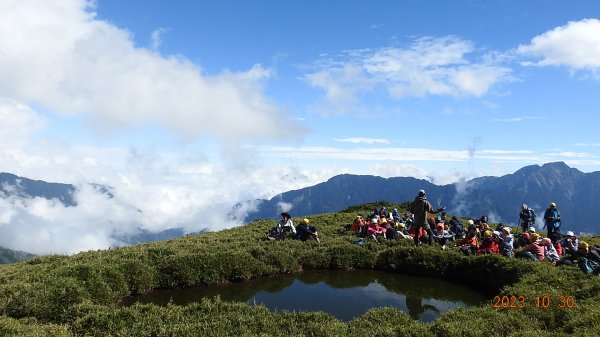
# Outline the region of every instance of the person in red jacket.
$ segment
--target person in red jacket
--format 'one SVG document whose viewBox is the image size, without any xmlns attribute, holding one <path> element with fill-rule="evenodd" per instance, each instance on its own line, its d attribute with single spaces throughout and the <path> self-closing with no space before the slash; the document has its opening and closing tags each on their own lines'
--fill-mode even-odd
<svg viewBox="0 0 600 337">
<path fill-rule="evenodd" d="M 541 240 L 539 234 L 533 233 L 531 236 L 531 243 L 524 247 L 522 254 L 520 254 L 520 257 L 525 257 L 534 260 L 536 259 L 541 262 L 545 259 L 545 251 L 544 246 L 541 245 Z"/>
<path fill-rule="evenodd" d="M 484 232 L 483 238 L 482 242 L 477 250 L 477 254 L 499 254 L 499 245 L 498 232 L 495 234 L 488 230 Z"/>
</svg>

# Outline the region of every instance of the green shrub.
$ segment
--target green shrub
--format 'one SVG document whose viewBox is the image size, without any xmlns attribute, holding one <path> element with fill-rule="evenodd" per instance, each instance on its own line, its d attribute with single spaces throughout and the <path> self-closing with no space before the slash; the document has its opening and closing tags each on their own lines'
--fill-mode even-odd
<svg viewBox="0 0 600 337">
<path fill-rule="evenodd" d="M 347 269 L 356 268 L 369 269 L 373 267 L 377 261 L 377 254 L 374 252 L 357 245 L 348 244 L 341 246 L 335 246 L 328 249 L 327 253 L 330 257 L 330 262 L 329 267 L 333 269 Z"/>
<path fill-rule="evenodd" d="M 38 324 L 35 319 L 29 319 L 17 320 L 12 318 L 0 316 L 0 336 L 11 337 L 21 337 L 25 336 L 30 337 L 72 337 L 73 335 L 68 331 L 68 327 L 64 325 L 48 324 Z"/>
<path fill-rule="evenodd" d="M 156 287 L 157 283 L 157 279 L 156 270 L 146 262 L 144 262 L 137 260 L 126 260 L 118 264 L 118 269 L 123 276 L 130 293 L 133 294 L 138 294 L 147 292 Z"/>
<path fill-rule="evenodd" d="M 378 308 L 370 310 L 363 315 L 349 322 L 348 327 L 348 335 L 355 336 L 404 336 L 425 337 L 434 336 L 428 329 L 426 325 L 412 319 L 405 313 L 396 308 Z"/>
</svg>

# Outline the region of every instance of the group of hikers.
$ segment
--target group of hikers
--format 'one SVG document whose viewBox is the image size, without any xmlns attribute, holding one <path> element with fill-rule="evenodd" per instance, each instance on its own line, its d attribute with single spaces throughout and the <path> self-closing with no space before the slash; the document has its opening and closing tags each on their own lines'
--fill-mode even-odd
<svg viewBox="0 0 600 337">
<path fill-rule="evenodd" d="M 455 216 L 448 218 L 444 207 L 434 208 L 427 200 L 425 190 L 419 190 L 417 196 L 410 206 L 410 212 L 400 215 L 397 209 L 389 211 L 384 207 L 374 209 L 371 214 L 357 216 L 349 228 L 361 237 L 373 239 L 377 242 L 382 239 L 394 240 L 401 239 L 412 239 L 415 245 L 438 243 L 444 249 L 451 245 L 456 247 L 465 254 L 500 254 L 510 258 L 514 257 L 540 261 L 548 260 L 555 265 L 578 263 L 580 268 L 587 273 L 600 273 L 600 247 L 591 246 L 584 241 L 580 241 L 572 231 L 568 231 L 564 236 L 561 232 L 561 218 L 555 202 L 551 203 L 544 214 L 544 226 L 547 230 L 547 235 L 543 238 L 535 229 L 536 216 L 534 211 L 525 204 L 522 205 L 519 220 L 521 234 L 515 237 L 510 227 L 499 224 L 494 228 L 490 227 L 487 216 L 468 220 L 467 226 Z M 440 213 L 436 218 L 431 215 Z"/>
<path fill-rule="evenodd" d="M 316 226 L 310 224 L 310 220 L 308 218 L 304 218 L 297 226 L 294 225 L 290 214 L 286 212 L 281 212 L 281 218 L 276 225 L 276 226 L 270 229 L 266 237 L 270 240 L 284 240 L 287 238 L 291 238 L 303 241 L 314 240 L 320 242 Z"/>
<path fill-rule="evenodd" d="M 534 261 L 548 261 L 555 265 L 576 263 L 586 273 L 600 274 L 600 247 L 592 246 L 578 238 L 573 231 L 567 231 L 564 236 L 561 232 L 561 217 L 556 205 L 553 201 L 544 213 L 544 227 L 547 231 L 545 238 L 536 231 L 536 215 L 533 209 L 523 203 L 519 215 L 519 226 L 521 233 L 512 233 L 511 227 L 498 224 L 495 228 L 491 228 L 485 215 L 477 219 L 469 219 L 466 225 L 454 215 L 449 219 L 444 207 L 433 208 L 427 199 L 425 190 L 419 190 L 417 196 L 410 205 L 410 211 L 401 215 L 396 207 L 390 211 L 383 207 L 375 208 L 371 214 L 358 215 L 347 228 L 361 237 L 354 243 L 361 244 L 367 239 L 372 239 L 378 243 L 382 240 L 412 239 L 415 245 L 438 243 L 444 251 L 448 246 L 456 247 L 466 255 L 489 254 L 499 254 L 511 258 L 522 258 Z M 297 239 L 302 241 L 313 240 L 320 242 L 317 228 L 306 217 L 295 227 L 289 213 L 283 212 L 275 227 L 269 230 L 267 238 L 271 240 Z M 432 214 L 440 214 L 436 218 Z"/>
</svg>

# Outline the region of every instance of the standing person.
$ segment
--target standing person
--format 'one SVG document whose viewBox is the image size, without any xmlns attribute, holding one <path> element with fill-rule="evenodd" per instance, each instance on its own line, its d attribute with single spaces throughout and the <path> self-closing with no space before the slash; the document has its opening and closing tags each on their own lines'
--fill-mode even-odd
<svg viewBox="0 0 600 337">
<path fill-rule="evenodd" d="M 445 207 L 439 208 L 434 210 L 431 204 L 426 200 L 425 191 L 421 189 L 418 191 L 418 195 L 412 203 L 410 209 L 414 215 L 415 237 L 414 236 L 415 245 L 419 246 L 419 229 L 422 228 L 426 231 L 429 237 L 428 241 L 429 245 L 433 245 L 433 234 L 430 226 L 427 221 L 428 214 L 430 213 L 434 214 L 445 210 Z"/>
<path fill-rule="evenodd" d="M 547 228 L 547 237 L 552 239 L 553 243 L 556 239 L 555 233 L 560 233 L 561 219 L 559 211 L 556 207 L 556 203 L 552 202 L 549 208 L 545 210 L 544 217 L 544 228 Z"/>
<path fill-rule="evenodd" d="M 535 225 L 536 217 L 535 211 L 531 208 L 529 208 L 526 204 L 522 204 L 521 210 L 519 214 L 519 222 L 521 226 L 522 232 L 523 234 L 529 227 L 533 227 Z"/>
</svg>

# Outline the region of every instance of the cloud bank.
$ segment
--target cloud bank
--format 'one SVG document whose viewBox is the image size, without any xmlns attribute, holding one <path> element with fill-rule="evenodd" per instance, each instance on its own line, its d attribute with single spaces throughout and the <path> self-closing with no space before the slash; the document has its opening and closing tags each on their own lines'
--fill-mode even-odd
<svg viewBox="0 0 600 337">
<path fill-rule="evenodd" d="M 236 169 L 241 163 L 225 158 L 227 165 L 216 164 L 205 149 L 192 142 L 197 139 L 215 140 L 224 155 L 237 156 L 242 141 L 278 140 L 304 134 L 264 93 L 264 83 L 272 77 L 272 71 L 258 64 L 249 65 L 247 70 L 206 74 L 200 66 L 181 56 L 162 55 L 159 50 L 165 30 L 158 27 L 151 36 L 151 48 L 136 47 L 131 33 L 97 18 L 94 12 L 95 1 L 82 0 L 8 0 L 0 2 L 0 116 L 3 126 L 0 136 L 0 162 L 3 170 L 30 178 L 76 184 L 78 207 L 66 207 L 56 200 L 1 198 L 0 246 L 37 253 L 73 253 L 81 250 L 104 248 L 120 244 L 114 237 L 133 235 L 141 229 L 152 232 L 178 227 L 190 232 L 206 229 L 222 229 L 240 224 L 240 214 L 252 208 L 252 202 L 237 204 L 241 200 L 268 197 L 294 186 L 303 186 L 323 177 L 288 167 L 256 170 Z M 170 135 L 190 142 L 181 144 L 167 139 L 161 148 L 114 145 L 83 145 L 73 133 L 82 131 L 68 128 L 61 130 L 61 138 L 38 135 L 39 131 L 46 132 L 49 119 L 83 120 L 89 128 L 112 134 L 147 128 L 170 130 Z M 112 198 L 89 187 L 89 182 L 111 187 Z"/>
<path fill-rule="evenodd" d="M 284 136 L 282 130 L 296 128 L 263 93 L 263 82 L 271 76 L 271 71 L 257 64 L 242 72 L 225 71 L 216 75 L 205 74 L 199 66 L 180 56 L 162 56 L 155 50 L 135 47 L 131 33 L 95 17 L 93 1 L 75 0 L 7 0 L 0 2 L 0 95 L 31 104 L 40 105 L 53 112 L 64 115 L 82 115 L 97 127 L 110 130 L 121 130 L 139 126 L 159 125 L 188 139 L 200 137 L 217 137 L 225 140 L 262 139 L 276 139 Z M 152 36 L 154 48 L 160 46 L 160 28 Z"/>
</svg>

